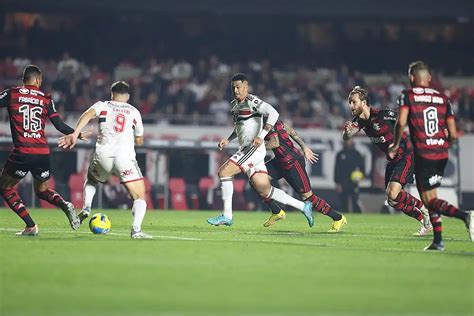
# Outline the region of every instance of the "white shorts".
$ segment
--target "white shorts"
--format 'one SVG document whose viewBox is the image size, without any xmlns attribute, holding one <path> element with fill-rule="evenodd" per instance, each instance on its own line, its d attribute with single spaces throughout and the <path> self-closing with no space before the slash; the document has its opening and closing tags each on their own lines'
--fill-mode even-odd
<svg viewBox="0 0 474 316">
<path fill-rule="evenodd" d="M 256 173 L 268 173 L 265 164 L 266 149 L 264 143 L 258 147 L 250 146 L 244 147 L 242 148 L 229 158 L 229 161 L 237 165 L 241 170 L 244 173 L 250 178 Z"/>
<path fill-rule="evenodd" d="M 100 182 L 105 183 L 110 175 L 116 175 L 121 179 L 121 183 L 125 183 L 139 180 L 143 179 L 143 176 L 135 158 L 115 156 L 117 157 L 102 157 L 98 155 L 94 154 L 91 163 L 89 167 L 89 174 L 93 176 L 96 180 Z"/>
</svg>

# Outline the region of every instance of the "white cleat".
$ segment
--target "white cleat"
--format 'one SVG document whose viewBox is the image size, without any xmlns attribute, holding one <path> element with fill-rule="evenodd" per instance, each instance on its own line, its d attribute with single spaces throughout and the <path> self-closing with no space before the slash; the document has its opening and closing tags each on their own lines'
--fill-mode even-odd
<svg viewBox="0 0 474 316">
<path fill-rule="evenodd" d="M 31 237 L 37 236 L 39 232 L 38 225 L 35 224 L 33 227 L 26 227 L 21 231 L 16 233 L 15 235 L 18 236 L 33 236 Z"/>
<path fill-rule="evenodd" d="M 468 212 L 468 215 L 465 222 L 467 230 L 468 230 L 470 240 L 474 242 L 474 210 L 470 210 L 466 212 Z"/>
<path fill-rule="evenodd" d="M 147 234 L 142 231 L 134 231 L 132 228 L 131 233 L 131 238 L 134 239 L 151 239 L 154 237 L 151 235 Z"/>
<path fill-rule="evenodd" d="M 426 225 L 423 223 L 419 223 L 421 224 L 419 230 L 415 233 L 412 235 L 417 236 L 424 236 L 426 235 L 433 230 L 431 223 L 428 224 L 430 225 Z"/>
<path fill-rule="evenodd" d="M 73 230 L 76 230 L 80 228 L 81 222 L 77 214 L 76 213 L 74 205 L 70 202 L 65 202 L 65 206 L 64 206 L 63 210 L 66 214 L 68 218 L 70 225 Z"/>
</svg>

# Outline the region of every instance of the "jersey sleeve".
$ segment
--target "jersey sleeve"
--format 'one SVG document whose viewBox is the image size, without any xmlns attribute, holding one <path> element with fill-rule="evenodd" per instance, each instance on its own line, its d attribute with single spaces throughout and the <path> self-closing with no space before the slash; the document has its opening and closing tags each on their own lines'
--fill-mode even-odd
<svg viewBox="0 0 474 316">
<path fill-rule="evenodd" d="M 447 108 L 446 113 L 446 118 L 450 117 L 454 117 L 454 112 L 453 108 L 449 99 L 448 98 L 446 104 Z"/>
<path fill-rule="evenodd" d="M 143 136 L 144 133 L 144 129 L 141 115 L 140 114 L 137 109 L 137 111 L 135 111 L 136 114 L 133 120 L 134 136 L 137 137 Z"/>
<path fill-rule="evenodd" d="M 95 103 L 88 109 L 94 109 L 97 117 L 98 116 L 99 116 L 102 111 L 103 111 L 105 107 L 105 103 L 101 101 L 99 101 Z"/>
<path fill-rule="evenodd" d="M 50 97 L 50 101 L 47 107 L 48 117 L 51 119 L 58 116 L 60 115 L 58 114 L 54 100 L 51 98 Z"/>
<path fill-rule="evenodd" d="M 407 90 L 404 90 L 399 97 L 397 101 L 397 103 L 400 108 L 403 107 L 409 107 L 411 104 L 409 97 L 409 95 Z"/>
<path fill-rule="evenodd" d="M 279 114 L 273 106 L 265 102 L 257 97 L 253 96 L 252 100 L 250 101 L 252 105 L 251 105 L 254 110 L 259 113 L 267 117 L 266 125 L 267 124 L 274 126 L 279 118 Z"/>
<path fill-rule="evenodd" d="M 397 119 L 397 112 L 394 111 L 390 109 L 384 109 L 379 111 L 378 115 L 380 119 L 391 127 L 393 128 L 395 126 Z"/>
<path fill-rule="evenodd" d="M 8 107 L 10 103 L 10 98 L 11 94 L 10 89 L 6 89 L 0 93 L 0 108 L 4 107 Z"/>
</svg>

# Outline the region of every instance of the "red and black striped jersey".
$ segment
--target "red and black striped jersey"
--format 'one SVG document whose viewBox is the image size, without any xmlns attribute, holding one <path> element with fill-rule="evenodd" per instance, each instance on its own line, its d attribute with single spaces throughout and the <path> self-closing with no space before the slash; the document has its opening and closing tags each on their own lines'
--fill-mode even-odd
<svg viewBox="0 0 474 316">
<path fill-rule="evenodd" d="M 294 144 L 290 138 L 290 136 L 286 130 L 283 121 L 278 120 L 264 139 L 268 141 L 272 137 L 277 136 L 279 140 L 279 146 L 272 149 L 275 156 L 275 160 L 284 168 L 289 166 L 293 161 L 303 156 L 300 150 L 296 148 Z"/>
<path fill-rule="evenodd" d="M 53 101 L 50 95 L 43 92 L 34 86 L 25 85 L 27 86 L 14 87 L 6 90 L 0 93 L 0 108 L 7 107 L 10 119 L 10 125 L 12 138 L 14 146 L 13 152 L 23 154 L 49 154 L 50 152 L 44 130 L 45 126 L 46 117 L 52 118 L 58 115 Z"/>
<path fill-rule="evenodd" d="M 371 141 L 374 144 L 383 152 L 385 153 L 388 160 L 392 160 L 387 154 L 389 145 L 392 143 L 394 138 L 393 131 L 397 118 L 397 113 L 390 109 L 382 109 L 370 108 L 370 116 L 368 120 L 364 120 L 359 117 L 354 118 L 353 121 L 358 127 L 364 131 Z M 399 148 L 395 157 L 394 160 L 401 159 L 404 154 L 409 154 L 413 153 L 413 148 L 406 133 L 403 133 Z"/>
<path fill-rule="evenodd" d="M 408 124 L 410 132 L 410 137 L 414 146 L 415 151 L 415 155 L 430 160 L 438 160 L 447 159 L 449 146 L 446 119 L 454 115 L 450 102 L 447 96 L 434 89 L 425 87 L 415 87 L 403 91 L 398 100 L 399 107 L 408 107 L 409 111 L 408 120 Z"/>
</svg>

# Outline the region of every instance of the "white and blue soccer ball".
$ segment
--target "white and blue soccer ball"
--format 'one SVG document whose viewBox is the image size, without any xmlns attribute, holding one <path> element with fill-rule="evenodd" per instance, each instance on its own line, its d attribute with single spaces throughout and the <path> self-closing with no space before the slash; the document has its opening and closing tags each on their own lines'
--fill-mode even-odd
<svg viewBox="0 0 474 316">
<path fill-rule="evenodd" d="M 96 213 L 90 218 L 89 223 L 89 227 L 92 233 L 97 234 L 106 234 L 110 231 L 111 227 L 111 223 L 107 215 L 106 215 L 102 213 Z"/>
</svg>

